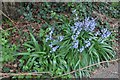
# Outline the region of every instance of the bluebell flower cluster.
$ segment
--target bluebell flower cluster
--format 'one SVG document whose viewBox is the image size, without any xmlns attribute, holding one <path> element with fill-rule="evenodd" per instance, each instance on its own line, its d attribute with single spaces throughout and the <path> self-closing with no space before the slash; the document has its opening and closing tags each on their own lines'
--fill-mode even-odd
<svg viewBox="0 0 120 80">
<path fill-rule="evenodd" d="M 53 49 L 49 52 L 51 53 L 56 51 L 59 47 L 60 46 L 56 46 L 54 47 L 50 47 Z"/>
<path fill-rule="evenodd" d="M 91 38 L 88 39 L 90 40 L 85 40 L 84 42 L 85 46 L 83 46 L 79 49 L 77 50 L 80 52 L 81 52 L 86 48 L 90 47 L 91 46 L 91 42 L 89 42 L 93 39 Z"/>
<path fill-rule="evenodd" d="M 72 44 L 73 46 L 73 48 L 77 49 L 78 48 L 79 40 L 74 40 Z"/>
<path fill-rule="evenodd" d="M 79 40 L 77 39 L 82 30 L 89 32 L 94 32 L 95 33 L 95 37 L 96 36 L 100 35 L 102 39 L 103 37 L 103 39 L 108 37 L 112 34 L 111 33 L 108 29 L 107 31 L 107 28 L 102 29 L 101 32 L 99 30 L 95 32 L 94 31 L 96 27 L 96 24 L 95 19 L 91 18 L 91 20 L 88 16 L 88 18 L 84 18 L 86 19 L 82 22 L 78 21 L 73 24 L 75 25 L 71 27 L 71 28 L 73 35 L 71 37 L 73 41 L 72 43 L 72 47 L 76 49 L 78 49 L 79 53 L 80 52 L 84 51 L 84 49 L 90 47 L 91 46 L 91 42 L 92 38 L 88 38 L 90 39 L 84 41 L 84 43 L 85 45 L 79 48 L 79 45 L 78 47 L 79 43 Z"/>
<path fill-rule="evenodd" d="M 46 36 L 46 43 L 49 39 L 50 40 L 54 39 L 52 37 L 54 29 L 54 27 L 50 29 L 52 30 L 48 33 L 50 34 Z"/>
<path fill-rule="evenodd" d="M 84 52 L 82 51 L 86 48 L 83 46 L 77 51 L 82 52 Z"/>
<path fill-rule="evenodd" d="M 91 44 L 90 40 L 91 42 L 91 38 L 90 37 L 89 41 L 85 41 L 85 46 L 82 46 L 80 49 L 78 45 L 79 45 L 79 40 L 77 39 L 82 30 L 90 32 L 93 32 L 96 26 L 96 25 L 95 19 L 91 18 L 91 21 L 89 17 L 87 18 L 83 21 L 84 22 L 78 21 L 73 24 L 75 25 L 71 27 L 71 30 L 73 34 L 71 37 L 73 41 L 72 44 L 72 48 L 79 49 L 77 50 L 81 52 L 86 48 L 88 48 Z"/>
<path fill-rule="evenodd" d="M 55 31 L 54 27 L 52 27 L 50 32 L 49 33 L 46 37 L 46 42 L 50 41 L 49 47 L 51 48 L 50 54 L 51 53 L 52 53 L 56 51 L 60 46 L 54 44 L 54 42 L 59 42 L 63 41 L 64 37 L 65 36 L 57 36 L 57 38 L 53 38 L 53 34 Z"/>
<path fill-rule="evenodd" d="M 58 36 L 58 41 L 62 41 L 64 38 L 64 36 Z"/>
<path fill-rule="evenodd" d="M 94 31 L 95 27 L 96 27 L 96 23 L 94 18 L 91 19 L 91 21 L 89 17 L 85 19 L 84 24 L 84 30 L 86 31 L 90 31 L 90 32 Z"/>
<path fill-rule="evenodd" d="M 103 28 L 102 30 L 97 30 L 97 31 L 95 30 L 96 26 L 96 23 L 94 18 L 88 18 L 90 17 L 84 19 L 86 20 L 83 21 L 76 21 L 72 27 L 71 25 L 71 30 L 72 34 L 71 37 L 72 41 L 72 45 L 71 48 L 74 49 L 75 49 L 81 53 L 85 50 L 85 49 L 90 47 L 92 43 L 91 44 L 92 40 L 93 38 L 94 40 L 97 36 L 99 38 L 101 37 L 103 39 L 108 37 L 112 34 L 111 33 L 108 29 L 107 31 L 107 28 Z M 64 36 L 60 35 L 58 36 L 54 36 L 54 39 L 53 37 L 53 33 L 55 33 L 55 29 L 54 26 L 46 37 L 46 42 L 50 41 L 49 47 L 51 48 L 50 54 L 51 53 L 52 53 L 56 51 L 58 49 L 60 49 L 58 48 L 61 47 L 56 44 L 53 43 L 58 43 L 64 40 Z M 82 32 L 84 31 L 89 32 L 94 34 L 94 36 L 90 36 L 90 37 L 83 40 L 82 38 L 82 44 L 80 44 L 79 35 L 80 37 L 81 32 Z M 75 11 L 72 12 L 75 13 Z"/>
<path fill-rule="evenodd" d="M 95 32 L 95 36 L 101 35 L 100 31 L 99 30 Z"/>
<path fill-rule="evenodd" d="M 73 35 L 71 37 L 73 41 L 72 46 L 73 44 L 73 48 L 76 48 L 74 49 L 78 48 L 79 43 L 79 39 L 78 41 L 77 39 L 82 29 L 82 27 L 83 23 L 79 21 L 77 22 L 76 23 L 75 21 L 74 26 L 71 27 L 71 29 L 73 33 Z"/>
<path fill-rule="evenodd" d="M 106 29 L 108 28 L 105 28 L 101 30 L 102 34 L 101 36 L 103 39 L 109 37 L 111 34 L 112 33 L 108 30 Z"/>
<path fill-rule="evenodd" d="M 82 22 L 78 21 L 73 24 L 75 25 L 71 27 L 71 29 L 74 35 L 76 32 L 76 35 L 79 35 L 81 30 L 90 31 L 88 32 L 93 32 L 96 26 L 95 18 L 94 20 L 92 17 L 90 21 L 90 18 L 89 17 L 87 18 Z"/>
<path fill-rule="evenodd" d="M 103 28 L 103 29 L 96 31 L 97 32 L 93 35 L 98 36 L 98 35 L 103 39 L 104 39 L 110 36 L 111 34 L 111 33 L 107 28 Z M 100 31 L 101 31 L 101 32 L 100 33 Z"/>
<path fill-rule="evenodd" d="M 86 40 L 85 42 L 84 40 L 85 45 L 86 43 L 85 48 L 89 48 L 87 47 L 91 46 L 91 42 Z"/>
</svg>

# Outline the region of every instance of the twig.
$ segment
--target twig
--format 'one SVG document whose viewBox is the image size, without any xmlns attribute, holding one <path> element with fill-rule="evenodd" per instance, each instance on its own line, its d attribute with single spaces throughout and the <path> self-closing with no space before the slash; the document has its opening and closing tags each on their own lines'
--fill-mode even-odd
<svg viewBox="0 0 120 80">
<path fill-rule="evenodd" d="M 15 25 L 13 20 L 8 17 L 4 12 L 0 10 L 1 13 L 7 18 Z"/>
<path fill-rule="evenodd" d="M 14 29 L 13 27 L 11 28 L 9 28 L 4 31 L 8 31 Z"/>
<path fill-rule="evenodd" d="M 105 63 L 110 62 L 108 63 L 118 61 L 120 60 L 120 58 L 117 59 L 108 61 L 104 61 L 97 63 L 84 67 L 83 68 L 72 71 L 61 75 L 53 77 L 51 78 L 56 78 L 70 74 L 74 73 L 75 72 L 80 71 L 85 69 L 96 65 Z"/>
<path fill-rule="evenodd" d="M 4 12 L 0 10 L 0 11 L 5 17 L 9 19 L 18 31 L 20 30 L 15 26 L 15 22 L 7 16 Z"/>
<path fill-rule="evenodd" d="M 39 75 L 39 76 L 43 74 L 49 74 L 50 76 L 53 75 L 49 72 L 34 72 L 30 73 L 0 73 L 0 76 L 17 76 L 24 75 L 22 76 L 33 75 Z"/>
</svg>

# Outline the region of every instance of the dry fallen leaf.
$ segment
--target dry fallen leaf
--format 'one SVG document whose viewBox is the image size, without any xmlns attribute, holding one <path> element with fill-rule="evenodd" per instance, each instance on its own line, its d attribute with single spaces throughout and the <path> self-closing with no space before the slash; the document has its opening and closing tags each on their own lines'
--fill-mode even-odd
<svg viewBox="0 0 120 80">
<path fill-rule="evenodd" d="M 17 64 L 12 65 L 16 68 L 17 66 Z"/>
<path fill-rule="evenodd" d="M 0 30 L 2 30 L 2 26 L 0 26 Z"/>
</svg>

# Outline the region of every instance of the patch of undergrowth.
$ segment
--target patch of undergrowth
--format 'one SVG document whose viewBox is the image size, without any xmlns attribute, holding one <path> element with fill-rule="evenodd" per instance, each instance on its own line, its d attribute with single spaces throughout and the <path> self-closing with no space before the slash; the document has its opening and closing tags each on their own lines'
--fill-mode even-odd
<svg viewBox="0 0 120 80">
<path fill-rule="evenodd" d="M 111 44 L 112 35 L 111 31 L 106 28 L 104 28 L 98 29 L 97 24 L 97 20 L 96 20 L 93 18 L 86 18 L 82 21 L 72 21 L 75 23 L 67 23 L 67 22 L 60 25 L 61 24 L 57 24 L 49 25 L 47 29 L 42 28 L 40 29 L 40 33 L 37 39 L 36 39 L 32 33 L 30 33 L 31 39 L 31 40 L 26 42 L 23 44 L 27 51 L 25 52 L 20 53 L 16 54 L 16 56 L 20 56 L 20 55 L 24 56 L 18 61 L 20 61 L 20 65 L 18 65 L 22 68 L 23 72 L 47 72 L 51 73 L 50 77 L 55 76 L 61 75 L 65 73 L 79 69 L 92 64 L 101 62 L 102 61 L 107 61 L 113 59 L 115 56 L 115 52 L 112 48 L 110 42 Z M 76 77 L 85 77 L 90 76 L 89 70 L 90 71 L 94 70 L 94 68 L 100 65 L 99 63 L 99 65 L 86 69 L 83 71 L 74 72 L 74 73 L 62 77 L 67 77 L 71 78 Z M 40 76 L 43 77 L 44 77 L 44 75 Z"/>
<path fill-rule="evenodd" d="M 53 3 L 55 2 L 51 3 L 52 2 L 48 3 L 47 2 L 41 3 L 43 2 L 39 3 L 21 3 L 20 6 L 21 6 L 19 10 L 18 8 L 18 12 L 22 15 L 23 15 L 23 16 L 25 19 L 26 20 L 34 22 L 41 23 L 43 21 L 50 22 L 48 21 L 52 20 L 51 13 L 53 12 L 54 14 L 54 12 L 59 14 L 59 13 L 63 12 L 61 13 L 65 12 L 66 14 L 68 12 L 70 8 L 68 7 L 66 3 Z"/>
<path fill-rule="evenodd" d="M 1 62 L 5 63 L 11 61 L 9 62 L 13 62 L 13 61 L 17 59 L 14 57 L 14 53 L 15 54 L 17 50 L 17 46 L 13 44 L 10 44 L 8 39 L 7 39 L 9 35 L 9 32 L 4 30 L 0 30 L 0 49 L 1 53 L 0 51 L 1 57 Z"/>
<path fill-rule="evenodd" d="M 78 17 L 78 15 L 79 15 L 79 16 L 82 20 L 83 18 L 88 16 L 92 16 L 92 12 L 95 11 L 101 14 L 103 14 L 109 17 L 120 19 L 119 12 L 120 9 L 118 5 L 120 4 L 119 2 L 106 3 L 104 2 L 98 3 L 100 2 L 89 2 L 91 3 L 86 2 L 82 3 L 83 2 L 79 3 L 70 3 L 72 2 L 64 3 L 65 2 L 57 3 L 53 2 L 45 3 L 46 2 L 42 3 L 42 2 L 40 3 L 20 3 L 20 9 L 18 9 L 18 12 L 25 17 L 24 18 L 24 19 L 30 21 L 40 23 L 43 21 L 45 21 L 49 23 L 49 21 L 53 19 L 53 16 L 50 16 L 53 14 L 54 16 L 57 12 L 58 15 L 60 15 L 64 13 L 64 15 L 66 15 L 71 16 L 71 12 L 74 10 L 78 10 L 77 11 L 76 13 L 80 13 L 80 14 L 76 15 L 74 15 Z"/>
<path fill-rule="evenodd" d="M 110 17 L 118 19 L 120 18 L 119 12 L 120 14 L 120 5 L 119 7 L 120 3 L 120 2 L 118 2 L 106 3 L 102 2 L 104 3 L 97 3 L 97 6 L 94 5 L 95 10 L 98 10 L 98 12 L 103 14 L 107 16 L 108 17 Z"/>
<path fill-rule="evenodd" d="M 88 66 L 92 64 L 101 62 L 102 61 L 107 61 L 112 59 L 115 58 L 115 52 L 113 48 L 112 49 L 113 41 L 115 36 L 113 32 L 112 32 L 110 28 L 109 23 L 105 22 L 101 26 L 101 21 L 97 18 L 92 16 L 93 9 L 94 10 L 98 12 L 106 14 L 111 17 L 115 18 L 119 18 L 118 12 L 117 12 L 119 8 L 116 6 L 112 7 L 113 4 L 105 3 L 89 3 L 38 3 L 21 3 L 21 7 L 18 11 L 23 15 L 24 19 L 30 21 L 28 22 L 44 23 L 41 27 L 39 33 L 40 34 L 34 35 L 35 33 L 33 29 L 29 26 L 27 27 L 29 31 L 28 33 L 23 34 L 22 30 L 25 30 L 21 28 L 18 33 L 22 36 L 23 36 L 27 37 L 27 41 L 24 41 L 24 44 L 19 44 L 22 45 L 23 50 L 21 50 L 16 53 L 16 49 L 22 49 L 17 47 L 16 45 L 9 44 L 9 41 L 7 36 L 10 36 L 10 33 L 2 31 L 1 30 L 0 43 L 2 47 L 1 51 L 3 56 L 2 59 L 3 62 L 14 61 L 19 57 L 19 67 L 22 72 L 42 72 L 46 73 L 40 76 L 36 76 L 34 77 L 45 78 L 49 78 L 60 75 Z M 95 68 L 100 66 L 102 64 L 100 64 L 93 67 L 88 68 L 81 71 L 75 72 L 61 77 L 64 78 L 72 78 L 76 77 L 77 78 L 88 77 L 90 76 L 90 72 L 94 70 Z M 30 78 L 34 76 L 32 76 L 18 76 L 18 78 Z M 18 38 L 18 41 L 22 40 Z M 109 7 L 109 9 L 107 5 L 111 6 Z M 108 8 L 104 8 L 102 7 L 107 7 Z M 112 14 L 115 12 L 115 15 Z M 109 63 L 106 64 L 109 65 Z"/>
</svg>

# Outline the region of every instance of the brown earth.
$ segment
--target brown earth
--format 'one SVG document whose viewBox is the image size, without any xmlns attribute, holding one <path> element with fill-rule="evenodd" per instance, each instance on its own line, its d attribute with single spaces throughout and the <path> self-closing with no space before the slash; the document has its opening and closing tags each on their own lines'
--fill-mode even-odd
<svg viewBox="0 0 120 80">
<path fill-rule="evenodd" d="M 106 68 L 102 67 L 101 67 L 95 71 L 93 75 L 91 75 L 91 78 L 116 78 L 120 79 L 120 74 L 118 65 L 119 67 L 120 63 L 119 61 L 119 63 L 117 62 L 113 63 L 115 64 L 111 64 L 107 67 Z"/>
</svg>

